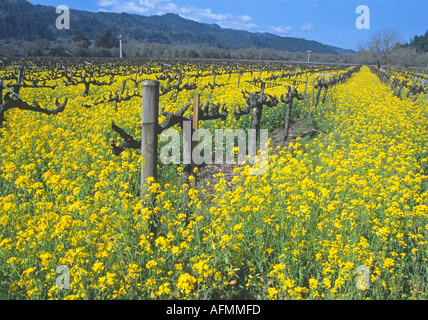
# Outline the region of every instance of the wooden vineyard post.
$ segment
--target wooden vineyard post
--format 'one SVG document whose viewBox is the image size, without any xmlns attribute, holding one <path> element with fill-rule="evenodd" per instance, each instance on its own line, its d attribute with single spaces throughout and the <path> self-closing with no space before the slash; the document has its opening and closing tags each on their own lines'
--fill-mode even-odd
<svg viewBox="0 0 428 320">
<path fill-rule="evenodd" d="M 240 84 L 241 77 L 242 75 L 242 71 L 240 71 L 239 74 L 237 87 L 239 88 Z"/>
<path fill-rule="evenodd" d="M 22 83 L 22 79 L 23 79 L 25 74 L 25 70 L 24 61 L 19 71 L 18 78 L 18 79 L 17 83 L 20 84 Z"/>
<path fill-rule="evenodd" d="M 198 94 L 194 94 L 193 112 L 192 131 L 194 132 L 198 129 L 199 113 L 200 95 Z M 191 147 L 191 175 L 193 178 L 191 181 L 191 186 L 192 188 L 196 188 L 196 175 L 194 172 L 194 170 L 196 166 L 194 162 L 193 151 L 197 143 L 192 138 Z"/>
<path fill-rule="evenodd" d="M 295 81 L 293 81 L 292 89 L 291 92 L 288 93 L 288 99 L 290 99 L 288 103 L 287 102 L 287 107 L 285 119 L 284 124 L 285 122 L 283 141 L 287 141 L 286 140 L 288 137 L 288 135 L 290 127 L 291 116 L 293 99 L 292 92 L 294 91 L 295 87 Z"/>
<path fill-rule="evenodd" d="M 259 103 L 262 103 L 263 102 L 263 98 L 265 87 L 265 83 L 263 82 L 261 82 L 261 91 L 259 99 Z"/>
<path fill-rule="evenodd" d="M 189 141 L 189 137 L 183 136 L 183 147 L 189 151 L 184 151 L 185 154 L 190 152 L 190 164 L 188 164 L 188 156 L 185 155 L 184 157 L 186 165 L 184 169 L 189 175 L 186 174 L 186 178 L 182 180 L 183 183 L 188 185 L 190 176 L 192 177 L 190 184 L 190 188 L 196 188 L 196 176 L 194 172 L 196 165 L 193 158 L 193 151 L 197 143 L 192 139 L 197 137 L 193 135 L 198 128 L 199 112 L 200 94 L 194 94 L 193 110 L 192 127 L 190 131 L 187 135 L 190 134 L 190 143 Z M 189 222 L 189 219 L 191 212 L 189 209 L 188 204 L 190 199 L 187 190 L 184 195 L 183 201 L 181 206 L 181 210 L 186 216 L 186 226 Z M 183 135 L 187 130 L 184 129 L 187 126 L 183 123 Z M 191 121 L 186 120 L 187 123 Z M 186 169 L 190 167 L 190 170 Z"/>
<path fill-rule="evenodd" d="M 147 80 L 142 83 L 143 87 L 142 98 L 142 126 L 141 155 L 144 160 L 144 166 L 142 167 L 141 178 L 141 196 L 143 200 L 148 193 L 149 184 L 147 184 L 147 179 L 153 177 L 156 182 L 157 178 L 157 166 L 158 132 L 157 132 L 159 112 L 159 81 Z"/>
<path fill-rule="evenodd" d="M 311 109 L 313 108 L 314 102 L 315 85 L 315 83 L 316 79 L 314 79 L 313 84 L 312 96 L 311 101 Z"/>
<path fill-rule="evenodd" d="M 256 145 L 259 136 L 260 128 L 260 121 L 262 116 L 263 104 L 263 99 L 265 88 L 265 81 L 264 83 L 262 80 L 260 90 L 261 88 L 259 99 L 257 105 L 253 110 L 253 119 L 251 127 L 251 129 L 255 129 L 256 131 L 255 140 L 256 138 Z"/>
<path fill-rule="evenodd" d="M 306 99 L 307 101 L 306 96 L 307 90 L 308 80 L 308 76 L 306 76 L 306 79 L 304 93 L 304 108 L 306 108 Z"/>
<path fill-rule="evenodd" d="M 253 114 L 253 118 L 258 119 L 256 122 L 256 127 L 252 127 L 252 129 L 256 129 L 258 133 L 259 130 L 261 114 L 262 110 L 261 111 L 262 106 L 264 93 L 265 88 L 265 84 L 262 80 L 261 85 L 261 89 L 259 98 L 258 102 L 260 106 L 254 108 Z"/>
</svg>

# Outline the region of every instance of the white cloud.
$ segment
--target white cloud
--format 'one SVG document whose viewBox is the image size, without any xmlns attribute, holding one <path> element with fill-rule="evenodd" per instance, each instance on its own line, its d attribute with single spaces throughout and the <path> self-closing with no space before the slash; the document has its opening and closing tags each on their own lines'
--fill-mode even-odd
<svg viewBox="0 0 428 320">
<path fill-rule="evenodd" d="M 135 2 L 131 1 L 126 2 L 122 3 L 117 0 L 101 0 L 99 1 L 98 2 L 98 6 L 103 8 L 98 9 L 101 10 L 99 11 L 109 11 L 121 13 L 122 12 L 133 13 L 142 14 L 146 14 L 150 12 L 149 8 L 142 6 L 137 5 Z M 107 10 L 107 8 L 110 8 L 110 10 Z"/>
<path fill-rule="evenodd" d="M 272 31 L 274 33 L 281 36 L 294 36 L 296 35 L 292 28 L 288 26 L 271 26 L 270 28 Z"/>
<path fill-rule="evenodd" d="M 115 4 L 115 1 L 109 0 L 102 0 L 98 1 L 98 6 L 104 7 L 111 6 Z"/>
<path fill-rule="evenodd" d="M 184 18 L 193 20 L 198 22 L 211 23 L 215 23 L 225 28 L 238 29 L 245 29 L 247 30 L 256 28 L 257 26 L 253 21 L 251 16 L 245 15 L 236 16 L 229 13 L 215 13 L 209 8 L 204 9 L 188 6 L 184 7 L 180 7 L 170 0 L 132 0 L 124 2 L 117 0 L 98 0 L 98 6 L 105 10 L 107 8 L 113 12 L 119 12 L 134 13 L 148 15 L 160 15 L 168 13 L 173 13 L 178 14 Z"/>
<path fill-rule="evenodd" d="M 302 30 L 310 32 L 311 31 L 315 30 L 316 28 L 316 27 L 313 23 L 309 22 L 307 23 L 301 27 Z"/>
</svg>

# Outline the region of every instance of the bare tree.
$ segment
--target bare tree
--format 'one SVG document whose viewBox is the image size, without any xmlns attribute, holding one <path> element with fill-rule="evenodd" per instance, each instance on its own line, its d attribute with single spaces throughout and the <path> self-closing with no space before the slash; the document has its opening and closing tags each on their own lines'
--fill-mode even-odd
<svg viewBox="0 0 428 320">
<path fill-rule="evenodd" d="M 12 57 L 16 55 L 16 48 L 11 43 L 10 45 L 6 44 L 1 41 L 0 42 L 0 56 Z"/>
<path fill-rule="evenodd" d="M 362 58 L 366 63 L 375 64 L 380 68 L 382 64 L 388 63 L 390 55 L 393 49 L 401 40 L 401 35 L 397 32 L 393 30 L 385 29 L 383 30 L 379 30 L 371 34 L 368 40 L 363 42 L 359 44 L 359 53 Z"/>
</svg>

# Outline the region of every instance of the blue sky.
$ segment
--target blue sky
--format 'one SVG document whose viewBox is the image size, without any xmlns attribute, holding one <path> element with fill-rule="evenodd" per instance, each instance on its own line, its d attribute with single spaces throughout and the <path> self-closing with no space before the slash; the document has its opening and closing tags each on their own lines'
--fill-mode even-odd
<svg viewBox="0 0 428 320">
<path fill-rule="evenodd" d="M 403 42 L 407 42 L 415 35 L 423 35 L 428 29 L 428 0 L 308 0 L 217 0 L 213 1 L 205 0 L 28 0 L 34 4 L 41 4 L 54 6 L 65 5 L 72 9 L 78 9 L 92 11 L 126 12 L 150 16 L 151 15 L 171 12 L 199 22 L 216 23 L 222 27 L 257 32 L 268 32 L 284 36 L 290 36 L 308 39 L 348 49 L 357 49 L 358 43 L 368 39 L 370 33 L 380 29 L 392 29 L 398 32 L 402 37 Z M 358 30 L 355 24 L 356 20 L 360 14 L 356 14 L 356 8 L 360 5 L 366 5 L 370 10 L 370 29 Z M 71 27 L 73 30 L 72 20 L 71 16 Z"/>
</svg>

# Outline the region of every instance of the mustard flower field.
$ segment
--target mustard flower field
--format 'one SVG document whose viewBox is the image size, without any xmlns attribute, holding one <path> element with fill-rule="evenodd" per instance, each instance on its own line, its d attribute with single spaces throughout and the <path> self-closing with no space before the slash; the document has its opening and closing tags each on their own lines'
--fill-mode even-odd
<svg viewBox="0 0 428 320">
<path fill-rule="evenodd" d="M 102 65 L 103 69 L 114 70 L 115 75 L 98 73 L 94 65 L 81 65 L 58 66 L 58 78 L 51 69 L 28 64 L 18 98 L 30 105 L 35 99 L 42 109 L 54 109 L 67 98 L 65 109 L 53 115 L 15 108 L 6 111 L 0 133 L 0 299 L 287 299 L 426 299 L 428 295 L 428 178 L 428 101 L 423 93 L 414 99 L 403 94 L 397 98 L 389 82 L 364 65 L 348 79 L 327 89 L 325 100 L 314 103 L 317 94 L 316 81 L 326 74 L 338 77 L 355 67 L 277 65 L 273 66 L 248 65 L 243 69 L 221 66 L 223 72 L 214 73 L 212 68 L 190 63 L 171 67 L 185 75 L 174 90 L 165 90 L 174 80 L 159 77 L 168 73 L 163 65 L 126 68 L 122 65 Z M 153 202 L 141 202 L 141 151 L 127 148 L 118 156 L 113 154 L 111 141 L 120 142 L 121 138 L 111 127 L 112 121 L 137 139 L 141 135 L 141 80 L 160 80 L 161 86 L 160 109 L 174 113 L 192 101 L 194 93 L 200 93 L 202 101 L 225 106 L 229 113 L 226 120 L 201 121 L 199 126 L 212 130 L 219 128 L 250 128 L 251 114 L 235 119 L 231 113 L 247 106 L 242 91 L 257 92 L 256 79 L 269 83 L 264 92 L 278 99 L 278 106 L 263 108 L 261 127 L 272 133 L 283 128 L 286 106 L 280 99 L 293 84 L 306 99 L 293 101 L 292 118 L 315 129 L 312 134 L 302 135 L 283 144 L 270 135 L 267 173 L 258 177 L 249 174 L 250 166 L 236 166 L 233 178 L 228 182 L 222 174 L 213 175 L 208 183 L 198 183 L 196 189 L 180 182 L 181 166 L 158 164 L 158 179 L 150 185 Z M 5 85 L 12 91 L 20 66 L 18 62 L 0 70 Z M 84 96 L 85 84 L 74 79 L 85 79 L 90 70 L 95 81 Z M 408 76 L 407 71 L 379 70 L 400 80 Z M 60 265 L 69 270 L 69 288 L 64 287 L 64 274 L 57 271 Z M 136 95 L 126 100 L 102 102 L 122 91 L 122 97 Z M 4 105 L 14 98 L 3 88 Z M 150 225 L 157 220 L 155 233 Z M 159 123 L 166 118 L 161 113 Z"/>
</svg>

